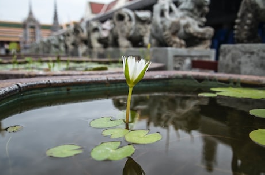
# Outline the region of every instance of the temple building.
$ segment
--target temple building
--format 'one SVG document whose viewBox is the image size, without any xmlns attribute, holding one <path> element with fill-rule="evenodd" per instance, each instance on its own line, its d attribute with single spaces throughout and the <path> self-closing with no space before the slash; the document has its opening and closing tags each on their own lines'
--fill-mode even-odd
<svg viewBox="0 0 265 175">
<path fill-rule="evenodd" d="M 107 4 L 106 4 L 94 2 L 88 1 L 86 6 L 84 18 L 86 21 L 91 19 L 96 16 L 96 15 L 105 13 L 110 11 L 113 10 L 123 7 L 124 5 L 129 3 L 134 0 L 114 0 Z"/>
<path fill-rule="evenodd" d="M 0 21 L 0 54 L 5 54 L 5 50 L 4 52 L 3 50 L 6 44 L 8 46 L 11 42 L 15 42 L 15 43 L 19 44 L 19 48 L 21 47 L 20 44 L 24 28 L 23 23 L 19 22 L 7 21 Z M 50 31 L 51 25 L 45 24 L 41 24 L 40 27 L 40 32 L 42 37 L 46 37 L 50 35 L 51 33 L 51 29 Z"/>
<path fill-rule="evenodd" d="M 52 33 L 57 31 L 61 29 L 58 19 L 57 5 L 55 0 L 54 7 L 54 12 L 53 23 L 52 25 L 48 24 L 40 24 L 38 20 L 35 17 L 33 13 L 31 3 L 29 5 L 29 12 L 27 17 L 23 22 L 5 21 L 0 21 L 0 54 L 5 54 L 9 44 L 13 42 L 17 43 L 18 45 L 18 50 L 24 49 L 22 50 L 24 50 L 28 48 L 31 43 L 40 41 L 41 38 L 45 38 L 51 35 Z"/>
<path fill-rule="evenodd" d="M 51 28 L 52 33 L 53 32 L 56 32 L 61 29 L 61 26 L 59 24 L 57 10 L 57 4 L 55 0 L 54 9 L 54 13 L 53 24 Z"/>
<path fill-rule="evenodd" d="M 31 4 L 30 4 L 28 17 L 23 21 L 23 33 L 20 42 L 20 46 L 22 50 L 23 47 L 23 50 L 28 49 L 31 44 L 35 42 L 39 42 L 41 38 L 41 34 L 40 25 L 39 21 L 34 17 L 32 10 Z"/>
</svg>

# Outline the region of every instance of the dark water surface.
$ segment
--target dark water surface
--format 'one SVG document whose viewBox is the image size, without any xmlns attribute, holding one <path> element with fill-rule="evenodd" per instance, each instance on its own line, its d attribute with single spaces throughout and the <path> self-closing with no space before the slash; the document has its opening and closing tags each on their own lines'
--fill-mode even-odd
<svg viewBox="0 0 265 175">
<path fill-rule="evenodd" d="M 20 125 L 24 127 L 21 131 L 15 133 L 1 132 L 0 141 L 0 175 L 123 175 L 123 168 L 133 168 L 136 164 L 142 168 L 146 175 L 198 175 L 213 174 L 218 175 L 229 174 L 234 175 L 239 174 L 260 175 L 265 173 L 265 148 L 253 143 L 248 136 L 251 130 L 265 128 L 265 121 L 254 117 L 248 114 L 249 110 L 257 107 L 264 106 L 264 100 L 235 99 L 222 97 L 212 98 L 198 97 L 197 93 L 165 92 L 158 92 L 149 94 L 134 95 L 132 101 L 132 109 L 136 111 L 139 116 L 138 122 L 134 125 L 134 129 L 149 129 L 151 133 L 159 132 L 163 139 L 153 144 L 143 145 L 134 144 L 135 152 L 131 157 L 116 161 L 96 161 L 91 158 L 90 153 L 93 148 L 102 142 L 111 141 L 121 141 L 123 146 L 128 144 L 123 138 L 113 139 L 101 135 L 102 129 L 96 129 L 89 126 L 89 122 L 96 118 L 110 116 L 117 118 L 122 116 L 126 106 L 126 95 L 113 96 L 105 95 L 98 97 L 86 99 L 83 94 L 82 100 L 65 100 L 63 96 L 56 95 L 42 103 L 41 102 L 22 100 L 19 104 L 9 105 L 10 112 L 2 113 L 1 127 L 3 129 L 9 126 Z M 83 147 L 84 153 L 68 158 L 52 158 L 46 156 L 46 150 L 63 144 L 76 144 Z M 124 166 L 128 158 L 134 164 Z M 80 99 L 81 96 L 74 98 L 74 94 L 71 99 Z M 19 107 L 15 113 L 11 111 Z"/>
</svg>

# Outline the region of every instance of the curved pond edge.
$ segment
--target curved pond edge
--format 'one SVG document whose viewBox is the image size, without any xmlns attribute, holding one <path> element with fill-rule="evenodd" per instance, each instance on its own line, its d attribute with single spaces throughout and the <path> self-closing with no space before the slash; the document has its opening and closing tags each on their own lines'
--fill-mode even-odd
<svg viewBox="0 0 265 175">
<path fill-rule="evenodd" d="M 12 79 L 25 78 L 34 78 L 38 77 L 55 76 L 68 76 L 77 75 L 75 76 L 82 75 L 87 75 L 106 74 L 112 74 L 121 73 L 123 72 L 123 68 L 116 68 L 112 70 L 98 71 L 69 71 L 71 70 L 65 71 L 42 71 L 34 70 L 36 71 L 26 70 L 4 70 L 0 71 L 0 80 Z M 152 63 L 150 67 L 149 66 L 149 71 L 165 70 L 165 65 L 160 63 Z M 109 60 L 104 60 L 105 62 Z"/>
<path fill-rule="evenodd" d="M 98 85 L 107 87 L 111 84 L 122 84 L 122 86 L 127 86 L 125 79 L 124 74 L 120 72 L 110 74 L 101 72 L 101 73 L 89 75 L 69 76 L 56 76 L 48 77 L 30 78 L 20 79 L 0 80 L 0 101 L 1 101 L 9 97 L 20 93 L 24 93 L 28 91 L 41 89 L 52 88 L 64 87 L 79 86 L 85 86 L 89 89 L 89 85 Z M 170 86 L 170 85 L 174 85 L 204 87 L 230 86 L 228 85 L 237 86 L 260 87 L 265 87 L 265 76 L 254 76 L 244 75 L 226 74 L 218 73 L 198 72 L 174 71 L 148 71 L 145 76 L 143 80 L 136 86 L 150 86 L 157 82 L 165 83 Z M 66 88 L 66 92 L 71 89 Z"/>
</svg>

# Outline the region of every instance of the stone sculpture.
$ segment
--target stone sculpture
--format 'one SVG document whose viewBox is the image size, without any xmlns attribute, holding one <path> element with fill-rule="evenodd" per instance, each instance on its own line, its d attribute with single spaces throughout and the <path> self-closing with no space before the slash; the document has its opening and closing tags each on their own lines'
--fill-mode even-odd
<svg viewBox="0 0 265 175">
<path fill-rule="evenodd" d="M 55 34 L 49 37 L 50 43 L 51 43 L 51 47 L 50 54 L 64 54 L 65 52 L 65 47 L 63 35 L 60 33 L 55 33 Z"/>
<path fill-rule="evenodd" d="M 63 35 L 65 39 L 66 51 L 67 54 L 70 55 L 76 55 L 80 56 L 84 55 L 87 50 L 87 43 L 88 37 L 84 28 L 82 28 L 80 24 L 74 24 L 74 27 L 66 30 Z"/>
<path fill-rule="evenodd" d="M 87 33 L 86 28 L 81 25 L 80 23 L 76 23 L 75 25 L 74 23 L 74 45 L 76 46 L 77 50 L 78 56 L 81 56 L 86 55 L 88 46 L 88 37 Z"/>
<path fill-rule="evenodd" d="M 208 11 L 209 0 L 199 0 L 195 1 L 191 0 L 179 0 L 179 5 L 180 6 L 176 7 L 172 0 L 159 0 L 157 4 L 154 5 L 153 10 L 153 16 L 151 28 L 152 46 L 155 47 L 165 47 L 188 48 L 209 48 L 214 31 L 212 27 L 202 27 L 205 23 L 206 19 L 205 16 Z"/>
<path fill-rule="evenodd" d="M 133 11 L 129 9 L 121 9 L 117 11 L 116 11 L 113 16 L 113 21 L 114 27 L 112 30 L 110 38 L 110 46 L 112 47 L 116 47 L 117 45 L 121 48 L 138 47 L 146 47 L 149 43 L 150 32 L 151 12 L 149 11 Z"/>
<path fill-rule="evenodd" d="M 261 38 L 258 34 L 258 27 L 260 22 L 265 22 L 265 1 L 263 0 L 243 0 L 241 3 L 239 11 L 237 15 L 237 18 L 235 22 L 236 23 L 234 27 L 235 29 L 234 34 L 235 32 L 235 39 L 237 43 L 257 43 L 261 42 Z"/>
<path fill-rule="evenodd" d="M 88 42 L 88 46 L 94 50 L 101 49 L 104 47 L 103 44 L 99 41 L 102 40 L 103 36 L 102 35 L 102 30 L 101 23 L 98 21 L 91 21 L 88 26 L 87 32 L 89 37 Z"/>
<path fill-rule="evenodd" d="M 74 44 L 74 40 L 73 29 L 71 28 L 68 29 L 67 28 L 63 34 L 65 45 L 66 54 L 69 55 L 73 55 L 74 53 L 74 48 L 75 50 Z"/>
</svg>

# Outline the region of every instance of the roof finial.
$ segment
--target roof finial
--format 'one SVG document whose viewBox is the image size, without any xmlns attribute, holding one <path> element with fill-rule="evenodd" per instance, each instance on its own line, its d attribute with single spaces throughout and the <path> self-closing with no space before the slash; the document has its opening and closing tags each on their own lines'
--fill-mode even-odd
<svg viewBox="0 0 265 175">
<path fill-rule="evenodd" d="M 29 16 L 32 15 L 33 15 L 32 9 L 32 5 L 31 0 L 29 0 Z"/>
<path fill-rule="evenodd" d="M 59 30 L 60 28 L 58 19 L 57 8 L 57 4 L 56 0 L 54 0 L 54 13 L 53 24 L 51 28 L 52 31 L 55 32 Z"/>
</svg>

